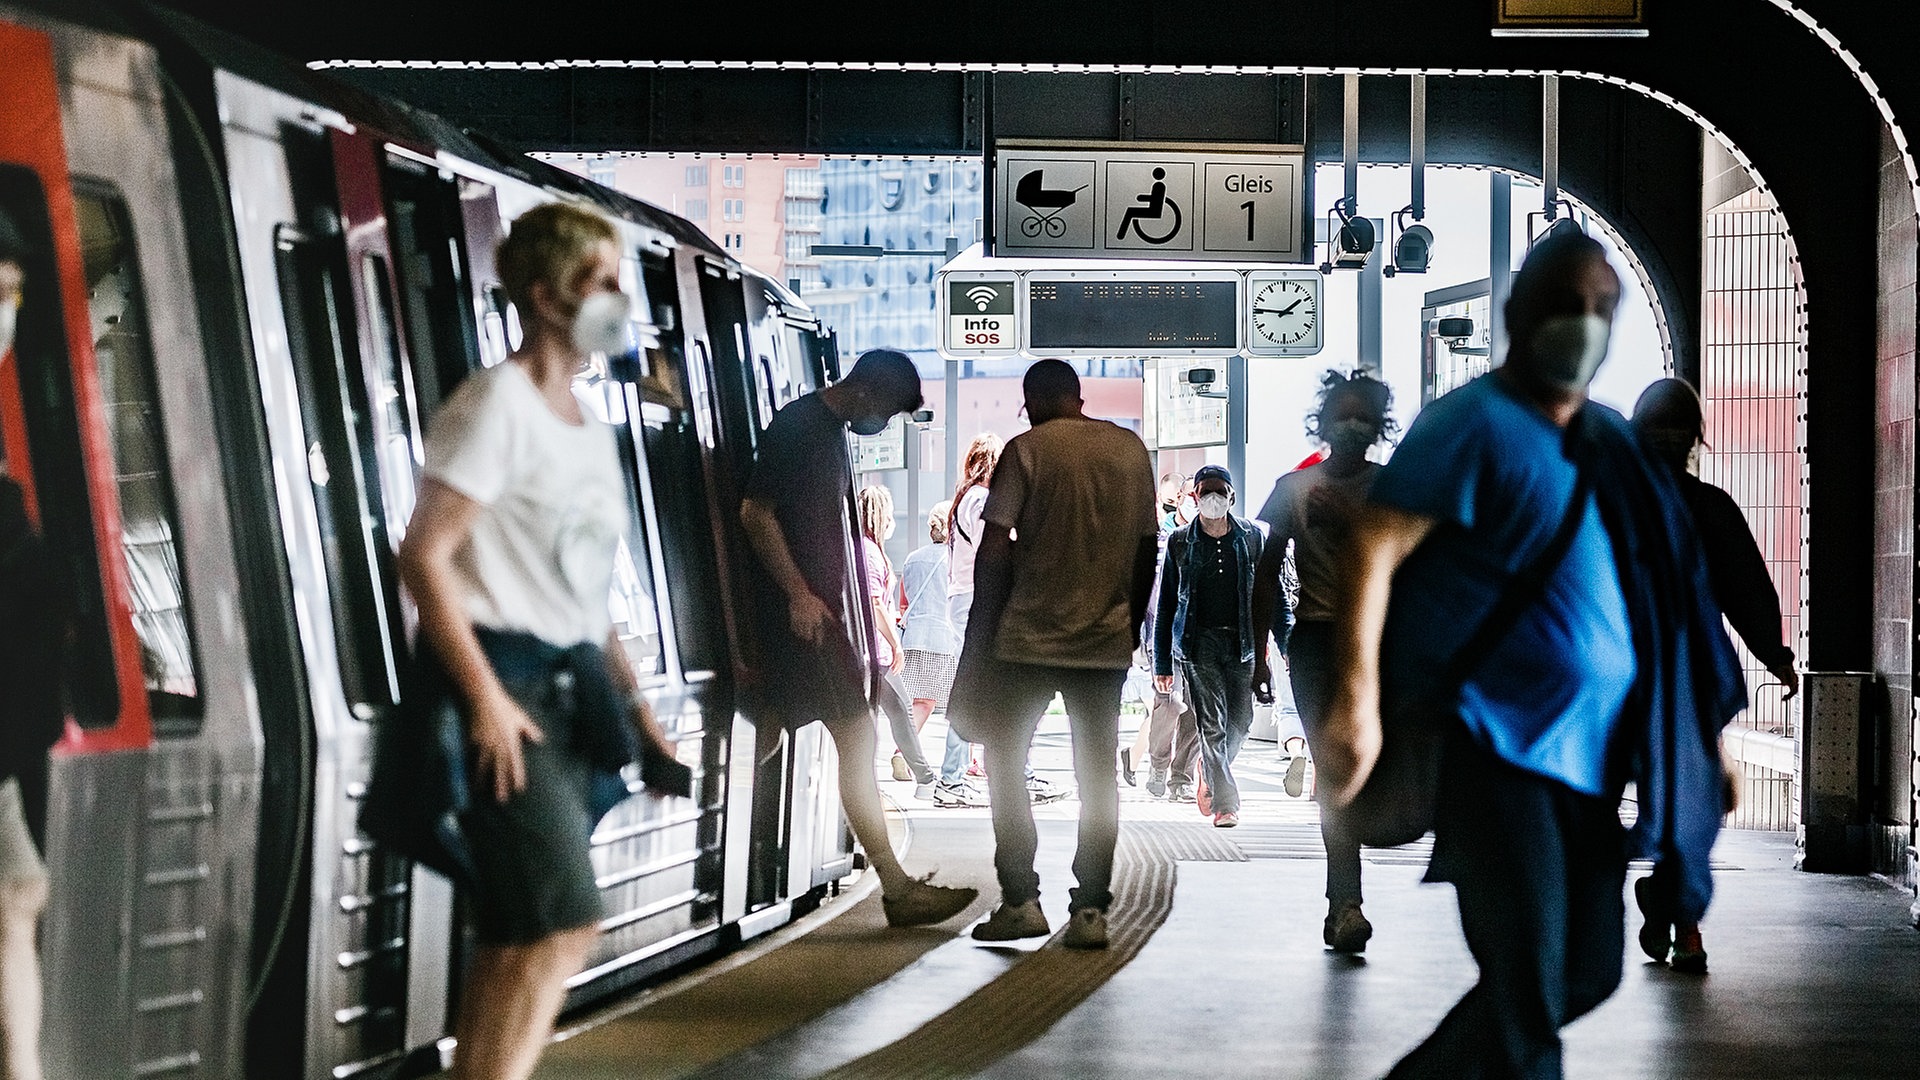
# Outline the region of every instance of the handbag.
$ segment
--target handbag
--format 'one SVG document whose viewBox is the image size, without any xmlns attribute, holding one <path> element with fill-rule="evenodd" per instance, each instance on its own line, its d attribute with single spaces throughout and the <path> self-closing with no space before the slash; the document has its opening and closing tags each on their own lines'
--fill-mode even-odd
<svg viewBox="0 0 1920 1080">
<path fill-rule="evenodd" d="M 1543 597 L 1548 581 L 1564 561 L 1582 521 L 1591 487 L 1587 470 L 1577 464 L 1576 483 L 1564 517 L 1548 546 L 1508 582 L 1500 597 L 1469 639 L 1449 660 L 1432 689 L 1383 719 L 1382 750 L 1371 773 L 1352 802 L 1343 808 L 1322 807 L 1322 812 L 1337 815 L 1344 830 L 1365 846 L 1392 847 L 1415 842 L 1433 828 L 1448 721 L 1457 707 L 1459 693 L 1484 660 L 1511 631 L 1521 615 Z"/>
</svg>

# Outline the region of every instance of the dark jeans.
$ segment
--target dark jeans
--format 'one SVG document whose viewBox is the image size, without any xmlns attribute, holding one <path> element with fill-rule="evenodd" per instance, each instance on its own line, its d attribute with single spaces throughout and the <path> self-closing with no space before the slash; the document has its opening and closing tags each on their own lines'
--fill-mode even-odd
<svg viewBox="0 0 1920 1080">
<path fill-rule="evenodd" d="M 1183 704 L 1182 708 L 1175 708 L 1174 694 L 1155 692 L 1149 719 L 1149 748 L 1150 764 L 1155 769 L 1168 770 L 1170 784 L 1186 785 L 1193 782 L 1198 753 L 1199 739 L 1189 690 L 1185 687 L 1183 677 L 1176 672 L 1174 689 Z"/>
<path fill-rule="evenodd" d="M 1034 867 L 1038 838 L 1024 772 L 1028 751 L 1042 714 L 1057 691 L 1064 697 L 1071 728 L 1077 785 L 1081 804 L 1078 840 L 1073 866 L 1077 887 L 1070 892 L 1070 909 L 1089 907 L 1105 910 L 1111 902 L 1110 884 L 1118 829 L 1117 728 L 1126 669 L 1078 669 L 1001 663 L 994 669 L 1003 684 L 997 698 L 1004 713 L 983 726 L 989 796 L 996 840 L 995 863 L 1004 904 L 1019 904 L 1039 897 L 1041 883 Z"/>
<path fill-rule="evenodd" d="M 1287 658 L 1295 705 L 1311 751 L 1318 742 L 1333 688 L 1332 624 L 1324 621 L 1303 621 L 1294 626 L 1289 639 Z M 1328 880 L 1326 894 L 1332 908 L 1362 903 L 1360 844 L 1345 831 L 1336 809 L 1323 801 L 1320 806 L 1321 830 L 1328 857 Z"/>
<path fill-rule="evenodd" d="M 887 673 L 878 687 L 878 704 L 888 717 L 895 746 L 905 760 L 916 784 L 926 784 L 934 782 L 936 775 L 927 761 L 920 745 L 912 714 L 909 695 L 897 673 Z"/>
<path fill-rule="evenodd" d="M 1215 813 L 1238 812 L 1241 797 L 1230 768 L 1243 744 L 1252 723 L 1252 659 L 1241 662 L 1239 633 L 1231 628 L 1197 630 L 1188 644 L 1182 666 L 1199 736 L 1201 763 Z"/>
<path fill-rule="evenodd" d="M 1389 1078 L 1445 1078 L 1451 1080 L 1553 1080 L 1562 1076 L 1560 1029 L 1603 1002 L 1621 982 L 1623 962 L 1625 834 L 1612 804 L 1510 766 L 1471 741 L 1462 728 L 1449 742 L 1437 809 L 1435 857 L 1428 878 L 1454 883 L 1466 940 L 1480 968 L 1480 982 L 1460 1000 L 1429 1038 L 1396 1066 Z"/>
</svg>

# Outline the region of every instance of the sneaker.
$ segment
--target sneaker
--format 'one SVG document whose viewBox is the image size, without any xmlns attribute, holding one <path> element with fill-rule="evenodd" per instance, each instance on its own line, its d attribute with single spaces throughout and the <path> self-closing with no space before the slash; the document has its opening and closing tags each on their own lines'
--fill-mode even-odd
<svg viewBox="0 0 1920 1080">
<path fill-rule="evenodd" d="M 917 800 L 924 801 L 934 800 L 935 791 L 938 786 L 936 780 L 916 784 L 913 797 Z"/>
<path fill-rule="evenodd" d="M 1371 923 L 1364 917 L 1359 904 L 1349 903 L 1330 913 L 1323 926 L 1323 939 L 1326 945 L 1335 951 L 1345 953 L 1356 953 L 1363 952 L 1372 933 Z"/>
<path fill-rule="evenodd" d="M 971 784 L 964 781 L 953 783 L 936 781 L 931 796 L 934 806 L 945 808 L 975 808 L 986 807 L 990 805 L 986 794 Z"/>
<path fill-rule="evenodd" d="M 1299 797 L 1303 791 L 1307 758 L 1300 753 L 1290 757 L 1283 781 L 1283 788 L 1289 797 Z"/>
<path fill-rule="evenodd" d="M 913 775 L 902 754 L 897 751 L 892 754 L 890 762 L 892 777 L 895 781 L 908 781 L 913 779 Z"/>
<path fill-rule="evenodd" d="M 1189 783 L 1177 782 L 1170 785 L 1167 794 L 1168 801 L 1175 803 L 1190 803 L 1195 801 L 1193 789 Z"/>
<path fill-rule="evenodd" d="M 1198 778 L 1194 798 L 1200 814 L 1204 816 L 1212 816 L 1212 800 L 1211 793 L 1205 781 L 1204 772 Z"/>
<path fill-rule="evenodd" d="M 1672 971 L 1693 974 L 1705 974 L 1707 970 L 1707 956 L 1698 926 L 1690 927 L 1679 927 L 1674 943 L 1670 964 Z"/>
<path fill-rule="evenodd" d="M 1105 913 L 1097 908 L 1087 907 L 1072 911 L 1069 924 L 1063 935 L 1062 944 L 1066 949 L 1106 949 L 1109 944 L 1108 926 Z"/>
<path fill-rule="evenodd" d="M 898 895 L 883 896 L 883 910 L 891 927 L 904 927 L 935 924 L 946 921 L 967 908 L 978 897 L 978 890 L 970 887 L 950 887 L 933 885 L 923 878 L 914 880 Z"/>
<path fill-rule="evenodd" d="M 1672 942 L 1671 925 L 1662 914 L 1656 914 L 1657 903 L 1652 893 L 1653 883 L 1651 877 L 1641 877 L 1634 882 L 1633 892 L 1636 903 L 1645 920 L 1637 935 L 1638 942 L 1644 953 L 1656 963 L 1666 963 Z"/>
<path fill-rule="evenodd" d="M 981 941 L 1010 941 L 1050 935 L 1051 930 L 1037 900 L 1030 900 L 1019 904 L 1000 903 L 987 919 L 973 927 L 971 934 L 973 939 Z"/>
<path fill-rule="evenodd" d="M 1159 798 L 1167 794 L 1169 769 L 1155 766 L 1150 768 L 1149 776 L 1144 787 L 1151 797 Z"/>
<path fill-rule="evenodd" d="M 1038 776 L 1027 777 L 1026 785 L 1034 805 L 1045 804 L 1065 798 L 1071 791 Z"/>
<path fill-rule="evenodd" d="M 1213 815 L 1213 823 L 1216 828 L 1229 828 L 1236 827 L 1240 821 L 1236 811 L 1224 811 Z"/>
</svg>

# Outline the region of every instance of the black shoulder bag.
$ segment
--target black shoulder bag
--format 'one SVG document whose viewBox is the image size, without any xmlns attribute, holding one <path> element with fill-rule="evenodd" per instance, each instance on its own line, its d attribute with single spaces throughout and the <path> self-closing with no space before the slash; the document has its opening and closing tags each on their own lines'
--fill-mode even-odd
<svg viewBox="0 0 1920 1080">
<path fill-rule="evenodd" d="M 1535 559 L 1514 575 L 1476 631 L 1447 663 L 1431 691 L 1384 719 L 1382 747 L 1377 763 L 1351 805 L 1335 810 L 1323 805 L 1322 812 L 1339 814 L 1347 830 L 1364 846 L 1398 847 L 1419 839 L 1433 827 L 1441 762 L 1446 740 L 1446 723 L 1457 704 L 1460 691 L 1489 654 L 1510 633 L 1521 615 L 1543 597 L 1548 581 L 1564 561 L 1581 524 L 1591 488 L 1587 468 L 1576 463 L 1577 477 L 1566 514 L 1553 538 Z"/>
</svg>

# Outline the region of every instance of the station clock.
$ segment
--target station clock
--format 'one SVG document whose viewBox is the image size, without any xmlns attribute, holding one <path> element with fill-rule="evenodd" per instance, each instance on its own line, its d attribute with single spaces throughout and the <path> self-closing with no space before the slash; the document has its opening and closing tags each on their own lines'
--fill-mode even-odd
<svg viewBox="0 0 1920 1080">
<path fill-rule="evenodd" d="M 1322 277 L 1318 272 L 1307 271 L 1255 271 L 1248 274 L 1248 317 L 1247 354 L 1258 356 L 1316 355 L 1322 348 L 1322 330 L 1320 306 Z"/>
</svg>

